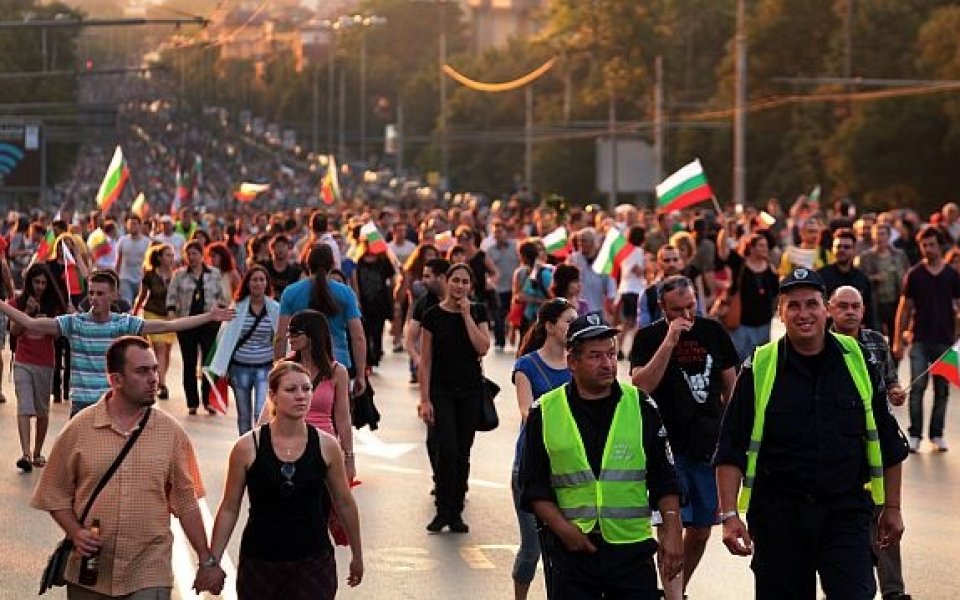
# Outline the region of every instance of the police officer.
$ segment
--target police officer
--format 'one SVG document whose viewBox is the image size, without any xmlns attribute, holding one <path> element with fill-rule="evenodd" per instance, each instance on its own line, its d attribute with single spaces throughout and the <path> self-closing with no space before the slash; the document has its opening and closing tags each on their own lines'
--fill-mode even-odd
<svg viewBox="0 0 960 600">
<path fill-rule="evenodd" d="M 535 513 L 542 528 L 543 547 L 547 571 L 549 596 L 552 600 L 626 598 L 642 600 L 658 598 L 657 575 L 652 559 L 657 547 L 651 524 L 652 507 L 659 508 L 664 521 L 660 531 L 660 564 L 666 580 L 676 579 L 683 566 L 677 478 L 667 454 L 666 435 L 654 404 L 633 385 L 617 382 L 617 332 L 595 312 L 574 319 L 567 332 L 568 364 L 573 380 L 539 398 L 529 415 L 521 467 L 521 502 Z"/>
<path fill-rule="evenodd" d="M 752 555 L 757 599 L 815 599 L 817 574 L 828 599 L 865 600 L 875 597 L 870 535 L 874 504 L 880 507 L 876 542 L 882 547 L 898 542 L 904 530 L 900 506 L 901 463 L 908 455 L 906 439 L 887 407 L 886 396 L 862 346 L 852 337 L 826 331 L 825 287 L 818 273 L 797 267 L 780 282 L 778 310 L 787 332 L 786 337 L 757 348 L 745 364 L 723 419 L 715 458 L 724 544 L 733 555 Z M 740 518 L 745 513 L 750 531 Z"/>
</svg>

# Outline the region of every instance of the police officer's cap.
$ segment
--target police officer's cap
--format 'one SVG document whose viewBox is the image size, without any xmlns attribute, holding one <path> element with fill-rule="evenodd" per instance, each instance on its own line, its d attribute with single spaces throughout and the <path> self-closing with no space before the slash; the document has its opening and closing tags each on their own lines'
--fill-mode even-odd
<svg viewBox="0 0 960 600">
<path fill-rule="evenodd" d="M 789 290 L 802 287 L 807 287 L 816 289 L 824 293 L 826 292 L 826 287 L 822 278 L 817 272 L 804 268 L 796 268 L 779 282 L 779 292 L 783 293 Z"/>
<path fill-rule="evenodd" d="M 570 323 L 567 333 L 566 343 L 568 347 L 582 341 L 598 339 L 604 339 L 616 336 L 619 331 L 607 323 L 598 311 L 582 315 Z"/>
</svg>

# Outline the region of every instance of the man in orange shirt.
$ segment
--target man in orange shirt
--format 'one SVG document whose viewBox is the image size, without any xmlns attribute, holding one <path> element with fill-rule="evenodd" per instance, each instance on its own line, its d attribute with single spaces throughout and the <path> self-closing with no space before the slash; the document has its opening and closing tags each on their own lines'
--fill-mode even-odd
<svg viewBox="0 0 960 600">
<path fill-rule="evenodd" d="M 124 336 L 113 342 L 105 354 L 110 388 L 98 402 L 69 421 L 56 441 L 31 503 L 34 508 L 48 511 L 75 546 L 65 572 L 68 600 L 97 600 L 111 598 L 170 598 L 173 582 L 171 564 L 173 536 L 169 526 L 171 512 L 178 517 L 186 536 L 201 560 L 195 587 L 220 592 L 224 574 L 211 554 L 197 499 L 204 495 L 196 457 L 187 434 L 172 416 L 153 406 L 158 386 L 158 365 L 150 344 L 140 337 Z M 120 452 L 129 436 L 142 424 L 143 430 L 117 471 L 97 497 L 84 524 L 78 517 L 98 482 Z M 80 558 L 100 552 L 97 583 L 87 588 L 78 584 Z M 95 518 L 100 523 L 99 534 L 89 528 Z"/>
</svg>

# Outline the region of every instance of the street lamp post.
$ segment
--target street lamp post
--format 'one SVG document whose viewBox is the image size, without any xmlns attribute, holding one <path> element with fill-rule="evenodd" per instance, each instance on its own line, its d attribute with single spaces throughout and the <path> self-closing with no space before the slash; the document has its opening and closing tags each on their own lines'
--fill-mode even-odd
<svg viewBox="0 0 960 600">
<path fill-rule="evenodd" d="M 377 15 L 365 16 L 355 15 L 353 20 L 363 28 L 360 34 L 360 102 L 359 110 L 360 115 L 360 160 L 365 162 L 367 158 L 367 142 L 366 131 L 368 107 L 367 102 L 367 82 L 366 78 L 367 64 L 367 41 L 366 32 L 367 28 L 386 25 L 387 18 Z"/>
</svg>

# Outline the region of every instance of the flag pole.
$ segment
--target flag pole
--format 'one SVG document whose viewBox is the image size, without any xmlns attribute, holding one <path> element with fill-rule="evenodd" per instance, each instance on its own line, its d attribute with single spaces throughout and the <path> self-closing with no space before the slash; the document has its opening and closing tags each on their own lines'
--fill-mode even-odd
<svg viewBox="0 0 960 600">
<path fill-rule="evenodd" d="M 719 216 L 723 214 L 723 212 L 715 194 L 711 194 L 711 199 L 716 210 L 717 211 L 717 215 Z"/>
<path fill-rule="evenodd" d="M 925 370 L 911 381 L 909 385 L 903 390 L 905 394 L 915 385 L 917 381 L 926 376 L 935 364 L 941 360 L 946 354 L 953 350 L 960 338 L 958 338 L 955 342 L 948 347 L 937 359 L 929 363 Z"/>
</svg>

